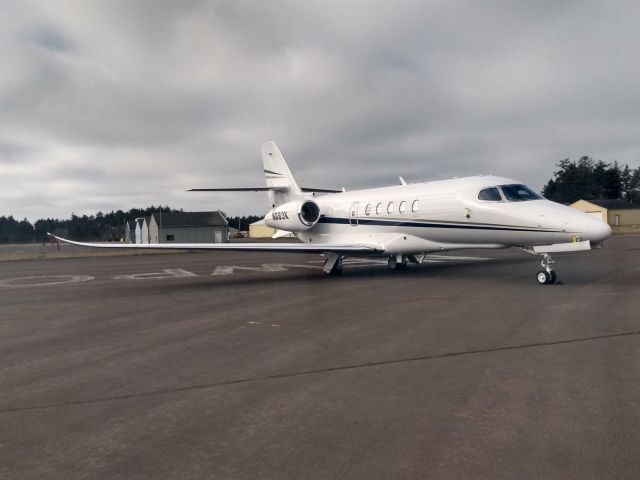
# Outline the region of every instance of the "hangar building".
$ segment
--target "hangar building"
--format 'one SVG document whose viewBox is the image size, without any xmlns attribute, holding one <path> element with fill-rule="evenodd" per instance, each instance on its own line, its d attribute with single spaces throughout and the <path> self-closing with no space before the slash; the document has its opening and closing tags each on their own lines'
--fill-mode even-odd
<svg viewBox="0 0 640 480">
<path fill-rule="evenodd" d="M 579 200 L 570 206 L 595 217 L 607 223 L 613 227 L 640 227 L 640 205 L 631 203 L 623 200 Z"/>
<path fill-rule="evenodd" d="M 128 243 L 136 243 L 135 230 L 136 226 L 136 222 L 134 221 L 126 221 L 125 224 L 125 242 Z"/>
<path fill-rule="evenodd" d="M 249 225 L 249 238 L 272 238 L 278 232 L 280 234 L 275 238 L 295 238 L 296 236 L 292 233 L 282 232 L 275 229 L 266 225 L 265 220 L 261 219 Z"/>
<path fill-rule="evenodd" d="M 135 221 L 135 231 L 134 237 L 135 235 L 135 242 L 133 243 L 148 243 L 148 238 L 146 242 L 145 242 L 142 235 L 143 229 L 143 224 L 146 220 L 143 218 L 136 218 Z"/>
<path fill-rule="evenodd" d="M 223 214 L 219 211 L 212 212 L 193 212 L 153 213 L 148 219 L 149 243 L 220 243 L 227 242 L 229 238 L 229 225 Z"/>
<path fill-rule="evenodd" d="M 264 218 L 249 225 L 249 238 L 271 238 L 275 233 L 275 229 L 266 225 Z"/>
</svg>

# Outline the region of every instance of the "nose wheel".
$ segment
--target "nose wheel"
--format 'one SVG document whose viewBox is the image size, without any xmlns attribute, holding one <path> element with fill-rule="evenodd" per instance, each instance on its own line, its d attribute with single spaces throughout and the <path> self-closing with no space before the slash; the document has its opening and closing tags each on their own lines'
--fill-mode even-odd
<svg viewBox="0 0 640 480">
<path fill-rule="evenodd" d="M 545 270 L 540 270 L 537 274 L 537 280 L 539 284 L 543 285 L 548 284 L 552 284 L 556 282 L 557 278 L 555 271 L 551 270 L 552 271 L 548 272 Z"/>
<path fill-rule="evenodd" d="M 552 257 L 548 254 L 544 252 L 541 262 L 541 266 L 544 268 L 537 273 L 537 280 L 539 284 L 543 285 L 556 283 L 557 279 L 557 275 L 551 267 L 555 262 Z"/>
</svg>

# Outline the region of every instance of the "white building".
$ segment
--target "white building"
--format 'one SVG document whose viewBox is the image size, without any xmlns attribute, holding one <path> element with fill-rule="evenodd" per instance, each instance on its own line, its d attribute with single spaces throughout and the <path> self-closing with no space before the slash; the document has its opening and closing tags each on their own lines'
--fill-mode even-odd
<svg viewBox="0 0 640 480">
<path fill-rule="evenodd" d="M 135 243 L 138 244 L 143 243 L 142 240 L 142 227 L 144 220 L 143 218 L 136 218 L 135 221 Z"/>
<path fill-rule="evenodd" d="M 128 243 L 136 243 L 135 228 L 136 230 L 136 222 L 134 221 L 126 221 L 125 224 L 125 242 Z"/>
<path fill-rule="evenodd" d="M 145 217 L 142 219 L 141 234 L 141 243 L 146 244 L 150 243 L 149 224 L 149 218 L 151 217 Z"/>
</svg>

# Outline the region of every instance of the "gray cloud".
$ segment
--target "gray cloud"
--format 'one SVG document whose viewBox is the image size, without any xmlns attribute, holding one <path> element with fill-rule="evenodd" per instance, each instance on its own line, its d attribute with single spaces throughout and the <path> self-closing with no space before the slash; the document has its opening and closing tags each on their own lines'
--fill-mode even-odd
<svg viewBox="0 0 640 480">
<path fill-rule="evenodd" d="M 231 214 L 259 213 L 263 210 L 264 195 L 185 194 L 186 187 L 262 185 L 259 143 L 275 138 L 302 184 L 352 188 L 393 184 L 398 174 L 414 181 L 479 173 L 493 173 L 518 178 L 538 188 L 550 177 L 558 160 L 585 154 L 638 167 L 640 156 L 640 62 L 636 61 L 640 38 L 637 27 L 640 9 L 636 2 L 463 2 L 296 2 L 200 1 L 108 2 L 71 0 L 60 2 L 8 2 L 0 23 L 0 54 L 6 61 L 0 73 L 0 212 L 35 218 L 162 203 L 187 209 L 220 208 Z"/>
</svg>

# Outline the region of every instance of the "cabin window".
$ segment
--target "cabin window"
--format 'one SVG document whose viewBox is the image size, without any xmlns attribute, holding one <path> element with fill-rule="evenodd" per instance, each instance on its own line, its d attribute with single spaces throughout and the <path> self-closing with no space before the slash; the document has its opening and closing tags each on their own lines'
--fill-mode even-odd
<svg viewBox="0 0 640 480">
<path fill-rule="evenodd" d="M 406 201 L 402 201 L 399 206 L 399 213 L 404 213 L 406 210 Z"/>
<path fill-rule="evenodd" d="M 412 209 L 411 207 L 412 212 L 416 212 L 418 210 L 419 206 L 419 202 L 418 200 L 414 200 L 412 203 Z"/>
<path fill-rule="evenodd" d="M 382 203 L 378 203 L 376 207 L 376 214 L 379 215 L 382 213 Z"/>
<path fill-rule="evenodd" d="M 394 204 L 393 202 L 389 202 L 387 208 L 387 213 L 390 214 L 393 212 Z"/>
<path fill-rule="evenodd" d="M 487 188 L 480 191 L 478 195 L 478 199 L 484 201 L 499 201 L 503 200 L 497 187 L 490 187 L 492 188 Z"/>
<path fill-rule="evenodd" d="M 175 241 L 175 236 L 173 234 L 170 234 L 166 235 L 166 240 L 167 242 L 174 241 Z"/>
<path fill-rule="evenodd" d="M 370 217 L 372 206 L 370 203 L 366 205 L 365 210 L 365 215 Z"/>
<path fill-rule="evenodd" d="M 538 200 L 543 198 L 524 185 L 515 184 L 513 185 L 505 185 L 499 186 L 506 199 L 510 201 L 521 201 Z"/>
</svg>

